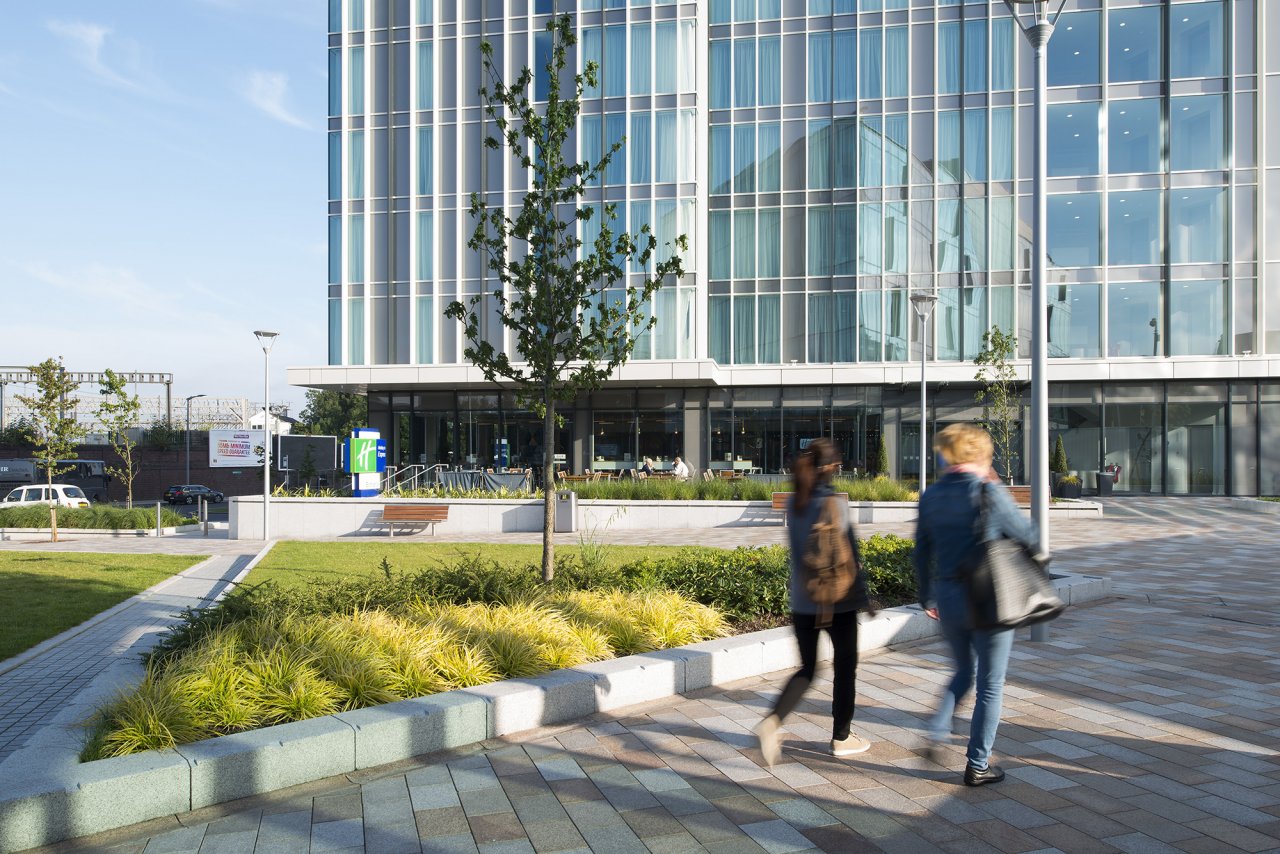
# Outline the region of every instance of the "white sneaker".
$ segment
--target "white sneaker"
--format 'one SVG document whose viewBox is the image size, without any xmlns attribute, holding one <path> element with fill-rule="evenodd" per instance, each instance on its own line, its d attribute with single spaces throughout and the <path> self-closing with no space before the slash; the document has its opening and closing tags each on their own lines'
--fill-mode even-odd
<svg viewBox="0 0 1280 854">
<path fill-rule="evenodd" d="M 777 734 L 781 724 L 780 719 L 774 714 L 769 714 L 760 721 L 755 730 L 759 743 L 759 748 L 766 766 L 771 767 L 778 763 L 781 758 L 780 740 Z"/>
<path fill-rule="evenodd" d="M 871 746 L 869 741 L 856 734 L 852 733 L 844 740 L 831 740 L 831 751 L 833 756 L 839 757 L 860 754 L 868 751 Z"/>
</svg>

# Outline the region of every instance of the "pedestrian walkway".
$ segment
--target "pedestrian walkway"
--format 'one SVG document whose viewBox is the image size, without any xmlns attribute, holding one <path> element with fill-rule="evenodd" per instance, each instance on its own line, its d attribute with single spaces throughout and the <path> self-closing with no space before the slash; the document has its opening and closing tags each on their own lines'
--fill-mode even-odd
<svg viewBox="0 0 1280 854">
<path fill-rule="evenodd" d="M 1010 776 L 1001 784 L 970 790 L 959 784 L 964 752 L 958 735 L 941 767 L 925 760 L 918 729 L 946 673 L 946 650 L 937 642 L 893 650 L 866 660 L 860 668 L 857 726 L 874 743 L 870 753 L 838 761 L 828 756 L 830 683 L 823 680 L 787 724 L 783 764 L 765 769 L 750 733 L 789 673 L 778 673 L 585 720 L 152 822 L 47 850 L 56 851 L 173 852 L 662 852 L 1041 852 L 1280 852 L 1280 587 L 1274 580 L 1280 521 L 1232 511 L 1225 500 L 1130 499 L 1108 502 L 1106 519 L 1055 526 L 1056 569 L 1108 574 L 1118 595 L 1098 605 L 1072 609 L 1054 625 L 1050 644 L 1016 644 L 996 758 Z"/>
<path fill-rule="evenodd" d="M 85 689 L 105 672 L 117 673 L 121 679 L 138 671 L 140 653 L 151 647 L 182 610 L 207 604 L 244 570 L 257 550 L 247 551 L 241 542 L 235 552 L 218 555 L 201 562 L 86 622 L 9 660 L 0 662 L 0 779 L 18 772 L 8 759 L 39 732 L 53 726 L 59 729 L 48 744 L 73 742 L 80 734 L 67 729 L 91 712 L 94 704 L 109 685 L 101 685 L 96 696 L 85 696 Z M 133 544 L 134 540 L 112 540 L 115 545 Z M 71 543 L 48 544 L 70 550 Z M 49 757 L 39 757 L 39 762 L 51 761 Z"/>
<path fill-rule="evenodd" d="M 237 555 L 261 547 L 262 541 L 229 541 L 227 529 L 211 529 L 208 536 L 195 532 L 174 534 L 161 537 L 115 536 L 74 533 L 73 529 L 60 529 L 58 543 L 50 542 L 48 535 L 7 533 L 0 540 L 0 550 L 93 552 L 102 553 Z"/>
</svg>

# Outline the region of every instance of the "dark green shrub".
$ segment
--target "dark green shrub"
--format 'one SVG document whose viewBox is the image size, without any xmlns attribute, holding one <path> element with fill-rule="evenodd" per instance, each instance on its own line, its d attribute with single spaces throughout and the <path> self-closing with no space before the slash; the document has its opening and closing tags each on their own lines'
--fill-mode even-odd
<svg viewBox="0 0 1280 854">
<path fill-rule="evenodd" d="M 1058 434 L 1056 441 L 1055 448 L 1051 458 L 1050 471 L 1057 474 L 1064 475 L 1069 471 L 1069 465 L 1063 441 L 1062 436 Z"/>
<path fill-rule="evenodd" d="M 870 594 L 886 607 L 916 601 L 916 581 L 911 559 L 914 541 L 894 535 L 878 534 L 860 541 Z"/>
<path fill-rule="evenodd" d="M 154 529 L 156 522 L 155 508 L 138 507 L 127 509 L 104 505 L 94 505 L 87 508 L 58 508 L 58 526 L 62 528 L 121 530 L 132 529 Z M 48 528 L 50 524 L 50 508 L 44 504 L 13 507 L 0 507 L 0 528 Z M 189 517 L 166 507 L 161 511 L 161 523 L 167 527 L 194 523 L 194 517 Z"/>
</svg>

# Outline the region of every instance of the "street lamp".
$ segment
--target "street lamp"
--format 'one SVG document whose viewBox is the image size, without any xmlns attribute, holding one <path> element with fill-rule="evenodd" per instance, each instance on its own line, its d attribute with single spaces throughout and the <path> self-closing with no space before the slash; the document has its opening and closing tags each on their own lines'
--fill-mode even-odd
<svg viewBox="0 0 1280 854">
<path fill-rule="evenodd" d="M 1033 190 L 1034 205 L 1032 278 L 1031 447 L 1031 510 L 1038 532 L 1038 552 L 1048 554 L 1049 549 L 1048 515 L 1049 507 L 1048 391 L 1047 372 L 1047 200 L 1046 195 L 1047 171 L 1047 47 L 1066 0 L 1003 0 L 1034 51 L 1035 67 L 1034 177 Z M 1018 6 L 1030 7 L 1030 14 L 1025 21 Z"/>
<path fill-rule="evenodd" d="M 184 483 L 189 485 L 191 483 L 190 470 L 190 458 L 191 442 L 190 437 L 191 429 L 190 404 L 193 399 L 207 397 L 203 394 L 198 394 L 185 397 L 186 417 L 186 444 L 185 479 Z"/>
<path fill-rule="evenodd" d="M 269 540 L 270 463 L 271 459 L 271 437 L 269 403 L 270 394 L 269 375 L 269 362 L 270 352 L 278 335 L 276 332 L 258 330 L 254 332 L 264 352 L 264 401 L 263 405 L 264 417 L 263 427 L 264 433 L 264 445 L 263 496 L 264 500 L 263 521 L 263 541 Z"/>
<path fill-rule="evenodd" d="M 927 431 L 926 358 L 928 320 L 936 305 L 937 297 L 930 293 L 918 293 L 909 297 L 912 305 L 922 324 L 920 338 L 921 350 L 920 403 L 921 407 L 920 422 L 920 450 L 919 465 L 920 494 L 926 489 L 927 456 Z"/>
</svg>

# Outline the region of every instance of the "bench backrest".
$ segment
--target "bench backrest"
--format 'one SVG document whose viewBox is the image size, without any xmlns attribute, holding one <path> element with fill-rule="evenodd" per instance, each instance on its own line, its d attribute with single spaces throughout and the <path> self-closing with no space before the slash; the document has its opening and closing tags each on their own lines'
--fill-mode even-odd
<svg viewBox="0 0 1280 854">
<path fill-rule="evenodd" d="M 1011 498 L 1019 505 L 1029 505 L 1031 501 L 1031 486 L 1007 486 Z"/>
<path fill-rule="evenodd" d="M 788 502 L 792 494 L 791 492 L 776 492 L 772 494 L 772 509 L 777 510 L 785 510 Z M 835 493 L 835 497 L 841 499 L 847 503 L 849 499 L 848 493 Z"/>
<path fill-rule="evenodd" d="M 389 521 L 413 521 L 434 522 L 445 521 L 448 517 L 449 505 L 386 505 L 383 510 L 383 519 Z"/>
</svg>

